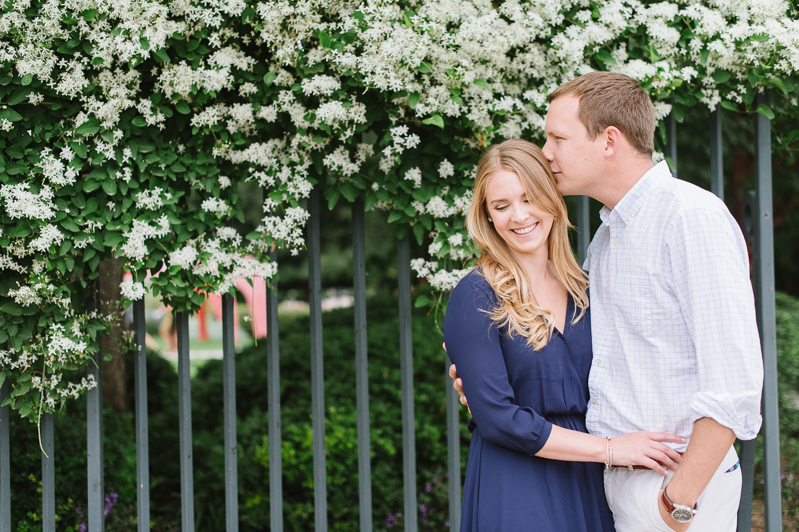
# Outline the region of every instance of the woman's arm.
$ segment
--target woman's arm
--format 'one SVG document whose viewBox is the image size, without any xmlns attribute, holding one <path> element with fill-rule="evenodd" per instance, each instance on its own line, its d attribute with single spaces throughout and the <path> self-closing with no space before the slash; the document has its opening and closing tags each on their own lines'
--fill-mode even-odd
<svg viewBox="0 0 799 532">
<path fill-rule="evenodd" d="M 621 466 L 642 465 L 666 476 L 667 472 L 663 465 L 675 470 L 680 460 L 680 454 L 661 442 L 685 443 L 685 439 L 680 436 L 659 432 L 643 432 L 629 433 L 609 440 L 601 437 L 553 426 L 549 438 L 536 456 L 557 460 L 606 463 L 609 457 L 608 444 L 612 450 L 613 465 Z"/>
<path fill-rule="evenodd" d="M 460 282 L 451 295 L 444 321 L 444 334 L 449 357 L 457 366 L 464 383 L 465 392 L 469 396 L 472 415 L 483 437 L 489 441 L 532 456 L 540 450 L 549 436 L 552 425 L 531 408 L 516 406 L 513 391 L 510 385 L 501 347 L 499 333 L 486 311 L 494 309 L 494 297 L 485 292 L 491 288 L 482 286 L 482 279 L 472 273 Z"/>
<path fill-rule="evenodd" d="M 500 343 L 499 333 L 487 313 L 495 306 L 494 298 L 467 276 L 452 292 L 444 322 L 445 343 L 449 357 L 456 365 L 473 416 L 484 438 L 489 441 L 524 453 L 550 459 L 605 463 L 608 458 L 606 439 L 552 425 L 531 408 L 515 405 L 514 393 L 509 381 Z M 642 465 L 666 474 L 659 462 L 672 468 L 680 459 L 680 455 L 661 442 L 666 441 L 685 443 L 682 438 L 671 434 L 638 432 L 611 439 L 614 465 Z"/>
</svg>

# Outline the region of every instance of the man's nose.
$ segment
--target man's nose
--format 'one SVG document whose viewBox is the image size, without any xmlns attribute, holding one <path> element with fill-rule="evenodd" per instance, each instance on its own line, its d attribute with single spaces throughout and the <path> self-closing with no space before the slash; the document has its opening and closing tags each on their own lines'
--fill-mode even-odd
<svg viewBox="0 0 799 532">
<path fill-rule="evenodd" d="M 550 148 L 550 140 L 547 140 L 542 148 L 542 151 L 545 156 L 545 157 L 550 163 L 553 161 L 554 157 Z"/>
</svg>

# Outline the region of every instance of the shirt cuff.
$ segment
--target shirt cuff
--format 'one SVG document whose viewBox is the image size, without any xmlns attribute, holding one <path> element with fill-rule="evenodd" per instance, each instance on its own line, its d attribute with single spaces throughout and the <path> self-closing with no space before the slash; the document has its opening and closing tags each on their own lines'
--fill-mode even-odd
<svg viewBox="0 0 799 532">
<path fill-rule="evenodd" d="M 762 418 L 760 414 L 760 407 L 761 393 L 736 394 L 707 392 L 700 392 L 693 395 L 690 405 L 696 415 L 694 421 L 703 417 L 712 418 L 720 424 L 732 430 L 737 438 L 741 440 L 751 440 L 756 438 L 762 424 Z"/>
<path fill-rule="evenodd" d="M 531 450 L 531 455 L 536 455 L 543 447 L 546 443 L 551 433 L 552 429 L 552 423 L 548 421 L 544 420 L 539 436 L 537 441 Z"/>
</svg>

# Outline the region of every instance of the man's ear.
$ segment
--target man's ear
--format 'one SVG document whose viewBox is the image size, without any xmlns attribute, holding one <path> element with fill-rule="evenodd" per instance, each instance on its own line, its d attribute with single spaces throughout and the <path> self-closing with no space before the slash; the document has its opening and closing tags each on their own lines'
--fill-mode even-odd
<svg viewBox="0 0 799 532">
<path fill-rule="evenodd" d="M 614 126 L 608 126 L 603 133 L 605 140 L 604 156 L 606 159 L 611 157 L 617 153 L 620 149 L 624 140 L 622 133 Z"/>
</svg>

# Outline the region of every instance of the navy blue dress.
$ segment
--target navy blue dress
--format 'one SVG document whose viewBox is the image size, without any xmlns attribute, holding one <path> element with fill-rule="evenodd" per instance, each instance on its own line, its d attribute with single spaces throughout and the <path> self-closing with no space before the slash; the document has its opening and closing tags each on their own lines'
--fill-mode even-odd
<svg viewBox="0 0 799 532">
<path fill-rule="evenodd" d="M 588 375 L 592 359 L 590 317 L 588 313 L 575 325 L 570 324 L 574 310 L 573 301 L 569 298 L 565 330 L 561 333 L 556 331 L 547 345 L 537 353 L 526 345 L 526 338 L 516 336 L 510 341 L 485 313 L 496 307 L 496 295 L 479 270 L 474 270 L 461 280 L 452 293 L 444 322 L 444 334 L 448 354 L 457 367 L 473 416 L 468 426 L 472 432 L 463 495 L 461 532 L 614 532 L 613 519 L 603 492 L 603 464 L 559 461 L 535 457 L 548 438 L 553 425 L 584 432 L 588 395 Z"/>
</svg>

